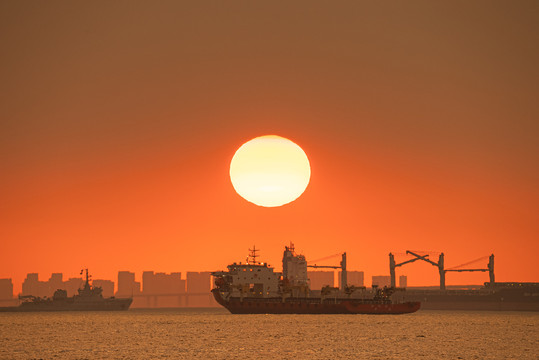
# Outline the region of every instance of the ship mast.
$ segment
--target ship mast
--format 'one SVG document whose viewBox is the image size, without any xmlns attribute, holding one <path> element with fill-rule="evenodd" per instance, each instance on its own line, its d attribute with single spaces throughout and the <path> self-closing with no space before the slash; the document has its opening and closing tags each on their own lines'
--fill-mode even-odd
<svg viewBox="0 0 539 360">
<path fill-rule="evenodd" d="M 252 249 L 249 249 L 248 264 L 251 265 L 256 265 L 260 263 L 257 261 L 257 257 L 259 257 L 260 256 L 256 253 L 261 250 L 255 248 L 257 247 L 254 244 Z"/>
<path fill-rule="evenodd" d="M 84 288 L 88 288 L 90 287 L 89 282 L 89 277 L 88 268 L 84 269 L 82 269 L 80 273 L 81 275 L 85 272 L 86 272 L 86 276 L 85 274 L 86 279 L 85 281 Z"/>
</svg>

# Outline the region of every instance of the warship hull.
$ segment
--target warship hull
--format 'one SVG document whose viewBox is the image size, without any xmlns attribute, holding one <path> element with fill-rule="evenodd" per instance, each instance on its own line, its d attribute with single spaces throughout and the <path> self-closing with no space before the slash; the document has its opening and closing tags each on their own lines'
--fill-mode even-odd
<svg viewBox="0 0 539 360">
<path fill-rule="evenodd" d="M 216 301 L 224 307 L 234 314 L 404 314 L 416 312 L 421 307 L 419 302 L 390 303 L 371 300 L 328 298 L 324 299 L 320 298 L 307 297 L 303 298 L 297 297 L 290 297 L 283 300 L 281 297 L 267 298 L 246 297 L 242 298 L 236 297 L 230 297 L 225 299 L 219 289 L 213 289 L 212 292 Z"/>
</svg>

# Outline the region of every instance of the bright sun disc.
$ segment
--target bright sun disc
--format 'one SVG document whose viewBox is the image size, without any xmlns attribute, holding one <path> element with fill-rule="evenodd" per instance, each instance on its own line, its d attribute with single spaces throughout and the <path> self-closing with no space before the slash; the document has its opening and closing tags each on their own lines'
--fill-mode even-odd
<svg viewBox="0 0 539 360">
<path fill-rule="evenodd" d="M 230 169 L 230 175 L 233 186 L 237 193 L 245 199 L 259 206 L 270 207 L 280 206 L 296 200 L 305 190 L 309 182 L 311 173 L 309 161 L 304 151 L 292 141 L 276 135 L 268 135 L 255 138 L 242 145 L 236 152 L 231 162 Z"/>
</svg>

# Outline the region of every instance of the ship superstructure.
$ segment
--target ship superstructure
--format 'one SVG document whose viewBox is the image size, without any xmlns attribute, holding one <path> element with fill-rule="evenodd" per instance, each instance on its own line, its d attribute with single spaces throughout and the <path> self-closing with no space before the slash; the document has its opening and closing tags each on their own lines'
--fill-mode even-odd
<svg viewBox="0 0 539 360">
<path fill-rule="evenodd" d="M 289 292 L 291 296 L 307 296 L 309 293 L 309 280 L 307 274 L 307 262 L 305 256 L 295 253 L 294 245 L 291 242 L 290 246 L 285 246 L 285 250 L 283 253 L 283 257 L 282 262 L 283 266 L 282 287 L 281 292 Z"/>
<path fill-rule="evenodd" d="M 213 272 L 212 274 L 215 278 L 215 282 L 223 291 L 227 293 L 227 297 L 238 297 L 242 299 L 246 297 L 263 298 L 277 296 L 279 295 L 279 284 L 281 273 L 276 273 L 273 268 L 266 263 L 260 263 L 255 259 L 259 256 L 255 253 L 259 250 L 253 248 L 250 253 L 247 263 L 234 263 L 227 266 L 228 271 L 224 272 Z"/>
<path fill-rule="evenodd" d="M 234 263 L 228 266 L 228 271 L 213 272 L 215 287 L 212 291 L 217 302 L 233 313 L 270 313 L 351 314 L 398 314 L 415 312 L 419 309 L 420 303 L 399 301 L 396 289 L 375 289 L 369 292 L 363 287 L 346 286 L 344 281 L 342 290 L 326 286 L 320 291 L 311 291 L 307 274 L 307 262 L 305 256 L 296 253 L 293 244 L 286 246 L 283 255 L 283 273 L 275 272 L 273 268 L 266 263 L 257 262 L 257 249 L 253 248 L 246 263 Z M 345 254 L 341 265 L 346 263 Z M 346 272 L 345 264 L 342 272 Z M 346 279 L 345 273 L 342 279 Z"/>
</svg>

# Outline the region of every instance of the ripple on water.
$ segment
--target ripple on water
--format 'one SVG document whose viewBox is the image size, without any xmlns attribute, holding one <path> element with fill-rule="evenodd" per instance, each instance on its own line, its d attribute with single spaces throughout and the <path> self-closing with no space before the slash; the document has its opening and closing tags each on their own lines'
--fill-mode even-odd
<svg viewBox="0 0 539 360">
<path fill-rule="evenodd" d="M 222 309 L 132 310 L 127 312 L 41 313 L 0 313 L 0 359 L 54 358 L 99 359 L 142 359 L 151 358 L 174 359 L 200 358 L 225 359 L 235 358 L 248 359 L 272 358 L 293 359 L 401 359 L 405 358 L 444 359 L 537 359 L 539 349 L 538 340 L 539 314 L 520 312 L 459 312 L 423 311 L 413 314 L 396 316 L 386 315 L 371 316 L 365 315 L 232 315 Z"/>
</svg>

